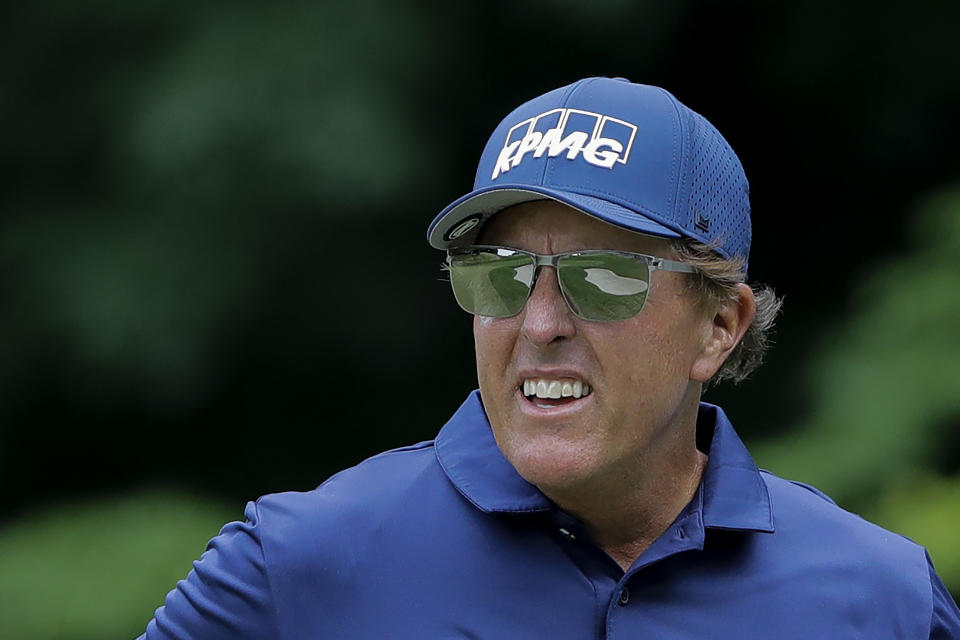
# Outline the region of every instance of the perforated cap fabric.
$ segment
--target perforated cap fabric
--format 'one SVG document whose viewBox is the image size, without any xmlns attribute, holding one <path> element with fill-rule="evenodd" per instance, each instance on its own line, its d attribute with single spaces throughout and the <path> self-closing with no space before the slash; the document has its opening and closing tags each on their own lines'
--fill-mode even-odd
<svg viewBox="0 0 960 640">
<path fill-rule="evenodd" d="M 749 188 L 741 163 L 728 143 L 712 124 L 660 87 L 631 83 L 625 79 L 587 78 L 539 96 L 518 107 L 501 122 L 489 139 L 480 160 L 473 190 L 444 208 L 428 227 L 428 242 L 441 250 L 474 242 L 484 223 L 502 209 L 522 202 L 545 199 L 556 200 L 602 220 L 635 231 L 665 237 L 688 237 L 711 245 L 722 257 L 748 260 L 751 235 Z"/>
</svg>

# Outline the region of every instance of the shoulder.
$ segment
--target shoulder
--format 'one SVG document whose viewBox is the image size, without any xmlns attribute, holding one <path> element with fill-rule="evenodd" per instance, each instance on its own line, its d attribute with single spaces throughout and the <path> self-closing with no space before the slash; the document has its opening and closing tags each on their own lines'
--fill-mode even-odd
<svg viewBox="0 0 960 640">
<path fill-rule="evenodd" d="M 312 491 L 277 493 L 258 499 L 259 527 L 265 565 L 281 613 L 311 610 L 319 599 L 334 603 L 355 592 L 358 575 L 399 575 L 397 565 L 435 556 L 437 547 L 469 530 L 472 508 L 455 489 L 440 466 L 432 441 L 384 452 L 336 474 Z"/>
<path fill-rule="evenodd" d="M 867 544 L 868 550 L 875 543 L 885 547 L 891 545 L 899 549 L 922 552 L 921 547 L 904 537 L 884 529 L 841 507 L 829 496 L 815 487 L 804 483 L 781 478 L 767 471 L 761 471 L 761 475 L 768 489 L 778 529 L 801 530 L 806 534 L 819 533 L 830 538 L 837 537 L 839 542 L 846 538 L 850 543 Z"/>
<path fill-rule="evenodd" d="M 887 530 L 842 508 L 823 492 L 807 484 L 786 480 L 763 470 L 762 476 L 769 493 L 774 515 L 775 535 L 793 555 L 794 560 L 814 570 L 818 569 L 859 582 L 898 597 L 908 596 L 918 605 L 929 607 L 931 599 L 930 575 L 925 549 L 910 539 Z"/>
<path fill-rule="evenodd" d="M 269 565 L 276 567 L 303 566 L 314 562 L 330 566 L 352 558 L 373 557 L 387 546 L 396 546 L 407 532 L 437 514 L 447 513 L 461 499 L 437 461 L 432 440 L 378 454 L 336 474 L 311 491 L 278 493 L 264 496 L 257 501 L 264 552 Z"/>
<path fill-rule="evenodd" d="M 817 543 L 830 544 L 846 551 L 855 551 L 859 554 L 916 558 L 919 565 L 926 571 L 923 548 L 907 538 L 887 530 L 837 505 L 835 501 L 822 491 L 805 483 L 787 480 L 763 470 L 761 474 L 768 489 L 774 514 L 777 534 L 803 536 Z"/>
<path fill-rule="evenodd" d="M 257 504 L 262 518 L 276 525 L 282 522 L 287 526 L 315 526 L 332 517 L 341 518 L 352 511 L 361 509 L 365 512 L 375 512 L 395 504 L 406 494 L 415 490 L 423 490 L 442 481 L 442 472 L 436 460 L 433 440 L 383 452 L 335 474 L 311 491 L 291 491 L 266 495 L 259 498 Z"/>
</svg>

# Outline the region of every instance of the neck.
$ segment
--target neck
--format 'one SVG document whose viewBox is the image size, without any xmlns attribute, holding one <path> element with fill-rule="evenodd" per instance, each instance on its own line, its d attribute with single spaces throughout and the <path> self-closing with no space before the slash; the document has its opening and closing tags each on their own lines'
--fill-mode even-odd
<svg viewBox="0 0 960 640">
<path fill-rule="evenodd" d="M 589 486 L 567 487 L 563 491 L 546 493 L 560 507 L 583 522 L 594 541 L 625 571 L 667 529 L 696 494 L 708 457 L 696 448 L 696 405 L 682 429 L 673 429 L 668 437 L 653 450 L 646 452 L 643 460 L 636 460 L 629 469 L 617 470 L 606 477 L 594 479 Z"/>
</svg>

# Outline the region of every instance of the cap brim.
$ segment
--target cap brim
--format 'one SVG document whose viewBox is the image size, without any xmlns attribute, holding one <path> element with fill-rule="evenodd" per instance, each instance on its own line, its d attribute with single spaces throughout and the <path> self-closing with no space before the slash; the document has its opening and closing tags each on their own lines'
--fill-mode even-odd
<svg viewBox="0 0 960 640">
<path fill-rule="evenodd" d="M 636 211 L 599 198 L 540 186 L 506 184 L 478 189 L 456 200 L 440 212 L 428 228 L 428 243 L 439 250 L 470 243 L 489 218 L 505 208 L 520 203 L 539 200 L 552 200 L 560 202 L 593 217 L 631 231 L 663 237 L 676 238 L 682 235 Z"/>
</svg>

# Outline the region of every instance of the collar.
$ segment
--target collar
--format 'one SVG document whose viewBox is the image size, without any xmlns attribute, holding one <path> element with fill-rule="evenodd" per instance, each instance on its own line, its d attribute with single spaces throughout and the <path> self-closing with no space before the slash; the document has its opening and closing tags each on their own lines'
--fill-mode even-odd
<svg viewBox="0 0 960 640">
<path fill-rule="evenodd" d="M 473 391 L 441 430 L 435 440 L 436 455 L 443 470 L 460 493 L 481 511 L 488 512 L 528 513 L 551 511 L 553 503 L 534 486 L 523 479 L 501 453 L 494 438 L 478 391 Z M 706 528 L 770 532 L 774 531 L 772 507 L 766 486 L 757 467 L 722 409 L 714 405 L 700 403 L 697 428 L 701 434 L 712 433 L 708 454 L 709 460 L 697 495 L 687 508 L 688 515 L 696 514 Z"/>
</svg>

